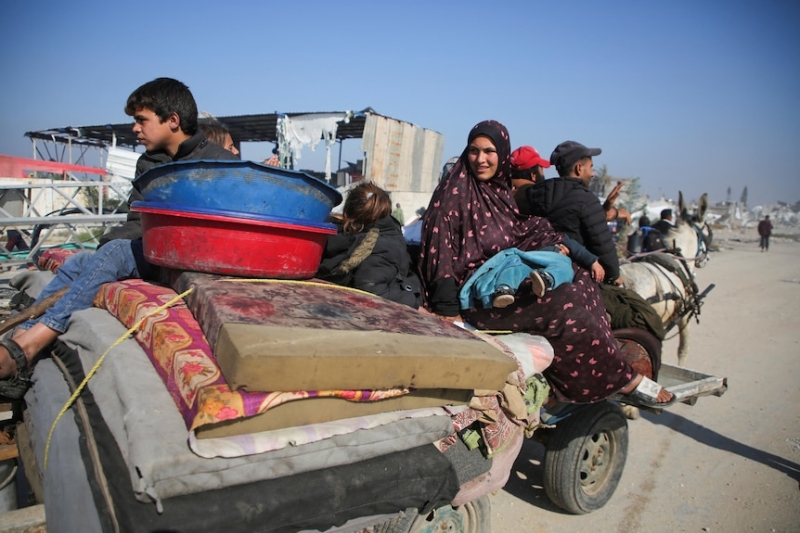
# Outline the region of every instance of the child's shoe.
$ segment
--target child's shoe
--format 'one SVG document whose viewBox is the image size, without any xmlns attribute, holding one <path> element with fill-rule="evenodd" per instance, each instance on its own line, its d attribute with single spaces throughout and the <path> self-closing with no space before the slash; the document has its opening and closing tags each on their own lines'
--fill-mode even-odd
<svg viewBox="0 0 800 533">
<path fill-rule="evenodd" d="M 494 308 L 505 308 L 514 303 L 515 299 L 514 293 L 517 292 L 507 285 L 499 286 L 493 296 L 492 304 Z"/>
<path fill-rule="evenodd" d="M 542 298 L 546 292 L 552 290 L 554 284 L 554 280 L 550 274 L 543 270 L 532 270 L 530 276 L 532 284 L 532 291 L 537 297 Z"/>
</svg>

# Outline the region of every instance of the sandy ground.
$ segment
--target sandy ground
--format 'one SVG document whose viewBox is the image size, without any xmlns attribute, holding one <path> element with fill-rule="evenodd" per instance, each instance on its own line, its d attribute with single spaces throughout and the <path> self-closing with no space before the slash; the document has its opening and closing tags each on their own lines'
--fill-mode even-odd
<svg viewBox="0 0 800 533">
<path fill-rule="evenodd" d="M 542 487 L 542 445 L 527 441 L 505 488 L 492 496 L 492 532 L 497 533 L 577 532 L 608 533 L 659 532 L 800 532 L 800 243 L 774 238 L 769 253 L 760 253 L 754 231 L 743 234 L 739 232 L 715 232 L 715 242 L 719 248 L 707 266 L 696 273 L 701 290 L 711 283 L 717 284 L 703 306 L 699 325 L 693 324 L 686 367 L 728 378 L 729 390 L 721 397 L 701 397 L 695 406 L 679 404 L 659 415 L 647 414 L 629 423 L 629 451 L 624 473 L 616 492 L 606 507 L 582 517 L 566 514 L 549 501 Z M 677 338 L 665 342 L 664 362 L 676 364 Z"/>
</svg>

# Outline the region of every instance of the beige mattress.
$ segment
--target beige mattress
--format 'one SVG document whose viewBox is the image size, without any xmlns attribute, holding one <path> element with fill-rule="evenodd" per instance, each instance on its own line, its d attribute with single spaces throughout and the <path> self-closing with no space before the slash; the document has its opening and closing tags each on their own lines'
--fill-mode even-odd
<svg viewBox="0 0 800 533">
<path fill-rule="evenodd" d="M 182 275 L 175 289 L 181 292 L 190 286 L 196 289 L 187 299 L 187 304 L 203 329 L 226 382 L 234 389 L 242 388 L 252 391 L 271 391 L 414 388 L 423 389 L 502 389 L 509 373 L 517 369 L 516 362 L 494 346 L 449 322 L 373 295 L 349 290 L 322 282 L 302 283 L 229 280 L 215 276 L 191 273 Z"/>
</svg>

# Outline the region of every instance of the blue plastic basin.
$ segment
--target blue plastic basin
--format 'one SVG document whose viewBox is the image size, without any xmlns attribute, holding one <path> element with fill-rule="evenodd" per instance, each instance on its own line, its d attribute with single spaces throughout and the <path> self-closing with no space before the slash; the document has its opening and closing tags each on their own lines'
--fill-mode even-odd
<svg viewBox="0 0 800 533">
<path fill-rule="evenodd" d="M 324 222 L 331 210 L 342 201 L 342 196 L 337 190 L 321 180 L 302 172 L 288 170 L 247 161 L 221 160 L 197 160 L 175 162 L 153 167 L 133 181 L 143 195 L 145 201 L 164 203 L 199 209 L 216 209 L 260 215 L 292 218 L 313 222 Z"/>
</svg>

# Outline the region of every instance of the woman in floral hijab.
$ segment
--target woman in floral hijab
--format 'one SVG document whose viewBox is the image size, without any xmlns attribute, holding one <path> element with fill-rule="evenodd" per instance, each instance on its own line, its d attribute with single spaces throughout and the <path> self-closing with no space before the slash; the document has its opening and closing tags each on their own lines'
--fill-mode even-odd
<svg viewBox="0 0 800 533">
<path fill-rule="evenodd" d="M 492 120 L 479 123 L 470 132 L 467 145 L 456 164 L 439 184 L 423 217 L 420 270 L 426 293 L 427 307 L 431 312 L 452 320 L 459 317 L 459 289 L 483 263 L 501 250 L 512 248 L 529 251 L 560 243 L 562 239 L 546 219 L 520 215 L 511 191 L 510 142 L 508 132 L 502 124 Z M 518 291 L 515 303 L 505 308 L 469 309 L 462 312 L 464 320 L 480 329 L 516 331 L 545 336 L 554 348 L 556 358 L 544 374 L 567 401 L 586 403 L 601 400 L 617 392 L 630 393 L 642 379 L 623 358 L 612 335 L 597 285 L 586 270 L 576 267 L 574 283 L 562 285 L 538 299 L 530 289 Z M 665 391 L 657 396 L 663 404 L 670 400 L 670 393 Z"/>
</svg>

